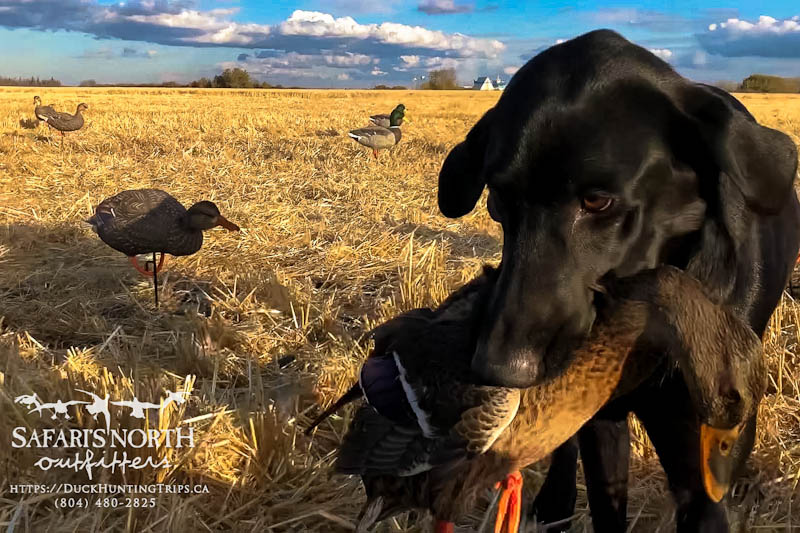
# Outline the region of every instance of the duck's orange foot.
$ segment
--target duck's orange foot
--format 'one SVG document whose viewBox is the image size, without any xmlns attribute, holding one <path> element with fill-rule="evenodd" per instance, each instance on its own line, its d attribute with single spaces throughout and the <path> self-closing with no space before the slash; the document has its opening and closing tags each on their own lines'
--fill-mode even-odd
<svg viewBox="0 0 800 533">
<path fill-rule="evenodd" d="M 153 277 L 153 272 L 148 269 L 146 263 L 146 268 L 142 268 L 139 264 L 136 256 L 130 256 L 129 260 L 135 269 L 144 275 L 149 277 Z M 158 265 L 154 265 L 155 272 L 161 272 L 165 259 L 165 253 L 161 253 Z"/>
<path fill-rule="evenodd" d="M 496 485 L 496 488 L 501 489 L 502 493 L 498 503 L 497 517 L 495 527 L 495 533 L 518 533 L 521 515 L 522 491 L 523 479 L 520 472 L 518 471 L 508 475 L 504 481 Z"/>
<path fill-rule="evenodd" d="M 454 533 L 454 523 L 452 522 L 441 520 L 436 520 L 434 528 L 434 533 Z"/>
</svg>

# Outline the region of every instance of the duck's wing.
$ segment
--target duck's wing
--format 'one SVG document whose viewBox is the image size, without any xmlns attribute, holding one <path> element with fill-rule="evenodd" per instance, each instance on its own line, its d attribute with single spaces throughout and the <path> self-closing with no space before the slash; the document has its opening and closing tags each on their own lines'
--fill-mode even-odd
<svg viewBox="0 0 800 533">
<path fill-rule="evenodd" d="M 390 116 L 387 114 L 377 114 L 370 116 L 370 122 L 375 125 L 386 128 L 390 127 Z"/>
<path fill-rule="evenodd" d="M 185 208 L 174 198 L 166 192 L 156 189 L 139 189 L 124 191 L 103 201 L 96 209 L 95 214 L 88 222 L 94 226 L 98 234 L 104 242 L 115 249 L 130 256 L 146 253 L 169 251 L 165 243 L 166 238 L 179 227 L 179 221 L 186 213 Z"/>
<path fill-rule="evenodd" d="M 367 127 L 351 130 L 348 135 L 362 145 L 374 148 L 387 148 L 393 146 L 396 142 L 395 134 L 390 129 L 378 126 L 367 126 Z"/>
<path fill-rule="evenodd" d="M 36 117 L 40 120 L 45 121 L 50 117 L 54 116 L 57 113 L 52 106 L 38 106 L 35 109 L 35 113 Z"/>
</svg>

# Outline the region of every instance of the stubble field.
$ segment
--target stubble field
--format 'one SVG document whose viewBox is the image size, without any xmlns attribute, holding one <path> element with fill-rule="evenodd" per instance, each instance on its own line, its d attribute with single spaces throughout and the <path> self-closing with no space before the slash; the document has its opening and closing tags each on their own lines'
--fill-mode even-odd
<svg viewBox="0 0 800 533">
<path fill-rule="evenodd" d="M 481 203 L 472 214 L 454 221 L 438 214 L 435 179 L 446 154 L 496 100 L 497 93 L 455 92 L 145 90 L 141 89 L 0 89 L 0 527 L 16 531 L 172 531 L 351 531 L 364 497 L 358 479 L 329 475 L 333 454 L 353 411 L 347 408 L 308 438 L 301 432 L 315 414 L 346 390 L 369 347 L 362 334 L 377 322 L 409 308 L 436 304 L 488 262 L 497 263 L 503 236 Z M 43 454 L 58 457 L 59 451 L 9 447 L 12 428 L 97 428 L 103 424 L 76 410 L 69 421 L 31 414 L 13 399 L 34 392 L 44 402 L 85 398 L 79 390 L 155 402 L 177 387 L 192 391 L 188 402 L 144 421 L 112 407 L 111 428 L 174 428 L 183 422 L 194 427 L 195 448 L 158 448 L 153 454 L 173 465 L 169 468 L 107 472 L 95 477 L 96 482 L 206 484 L 209 494 L 163 494 L 153 508 L 56 508 L 57 494 L 12 494 L 11 484 L 86 483 L 86 473 L 41 469 L 33 464 Z M 749 473 L 730 498 L 733 531 L 789 531 L 800 524 L 800 356 L 800 306 L 786 294 L 763 340 L 772 373 L 768 395 L 761 407 L 759 434 Z M 194 256 L 167 259 L 159 310 L 153 306 L 151 284 L 130 267 L 124 256 L 105 246 L 83 221 L 102 199 L 126 188 L 155 187 L 169 191 L 185 204 L 212 199 L 226 217 L 243 227 L 240 233 L 208 231 L 203 249 Z M 644 434 L 634 420 L 629 513 L 632 531 L 670 531 L 675 527 L 663 473 Z M 369 114 L 388 111 L 402 101 L 414 122 L 404 125 L 401 145 L 373 160 L 370 152 L 347 138 L 347 130 L 365 125 Z M 800 96 L 739 95 L 762 123 L 785 131 L 800 143 Z M 73 111 L 80 101 L 89 104 L 84 130 L 68 136 L 62 151 L 57 137 L 31 123 L 35 93 L 60 110 Z M 379 531 L 417 531 L 429 525 L 427 517 L 406 516 L 383 524 Z M 573 531 L 591 531 L 584 486 L 580 485 Z M 543 480 L 545 463 L 525 471 L 528 498 Z M 484 515 L 481 508 L 459 526 L 473 531 Z M 127 453 L 143 457 L 147 451 L 130 449 Z"/>
</svg>

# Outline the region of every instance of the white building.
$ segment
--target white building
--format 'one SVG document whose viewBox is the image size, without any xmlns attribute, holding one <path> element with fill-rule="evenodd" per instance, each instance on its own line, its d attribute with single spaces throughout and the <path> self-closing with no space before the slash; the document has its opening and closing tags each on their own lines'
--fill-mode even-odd
<svg viewBox="0 0 800 533">
<path fill-rule="evenodd" d="M 480 77 L 474 81 L 473 86 L 473 90 L 494 90 L 495 88 L 491 81 L 488 77 L 484 76 L 485 77 Z"/>
</svg>

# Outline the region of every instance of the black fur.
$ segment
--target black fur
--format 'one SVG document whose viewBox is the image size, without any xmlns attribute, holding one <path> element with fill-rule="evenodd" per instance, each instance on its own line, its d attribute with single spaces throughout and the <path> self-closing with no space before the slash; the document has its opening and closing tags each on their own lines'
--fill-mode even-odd
<svg viewBox="0 0 800 533">
<path fill-rule="evenodd" d="M 598 30 L 553 47 L 537 55 L 515 74 L 495 107 L 488 111 L 446 158 L 439 176 L 438 206 L 444 215 L 455 218 L 470 212 L 486 187 L 490 214 L 503 225 L 504 241 L 501 267 L 472 362 L 473 370 L 491 385 L 526 386 L 551 379 L 568 366 L 573 348 L 585 337 L 595 318 L 595 291 L 604 275 L 626 276 L 665 263 L 681 267 L 703 283 L 712 299 L 733 309 L 758 335 L 762 334 L 786 284 L 800 245 L 800 207 L 792 186 L 797 172 L 797 149 L 787 135 L 759 125 L 739 101 L 724 91 L 681 78 L 667 63 L 609 30 Z M 627 475 L 627 412 L 636 411 L 653 440 L 678 503 L 678 531 L 728 531 L 724 511 L 706 497 L 700 484 L 696 419 L 680 374 L 665 367 L 634 392 L 618 398 L 582 429 L 579 438 L 596 532 L 624 531 Z M 550 521 L 570 517 L 574 500 L 574 452 L 557 453 L 535 510 Z M 606 197 L 614 202 L 607 209 L 593 213 L 591 205 L 603 205 Z M 751 446 L 740 446 L 740 463 L 748 456 Z M 740 442 L 752 442 L 752 422 Z"/>
</svg>

